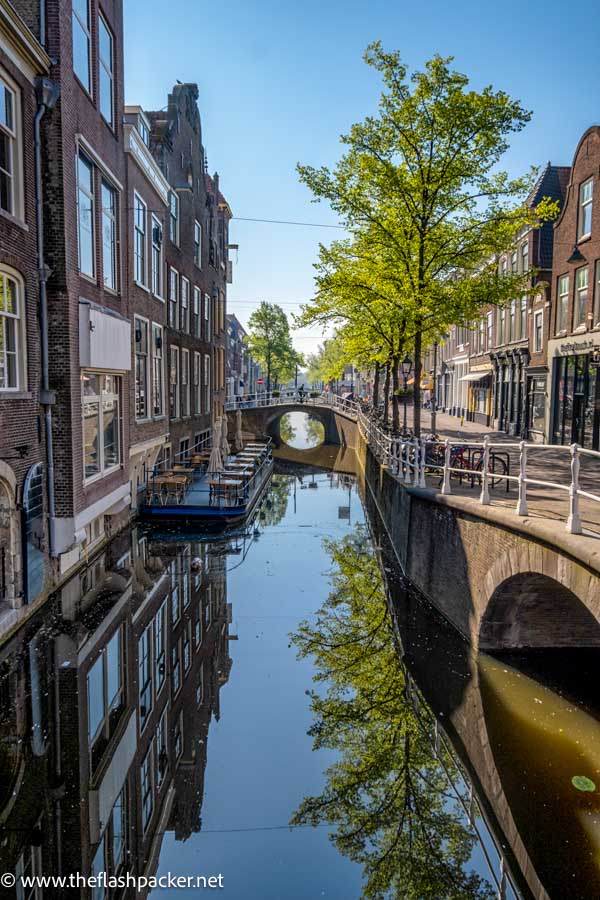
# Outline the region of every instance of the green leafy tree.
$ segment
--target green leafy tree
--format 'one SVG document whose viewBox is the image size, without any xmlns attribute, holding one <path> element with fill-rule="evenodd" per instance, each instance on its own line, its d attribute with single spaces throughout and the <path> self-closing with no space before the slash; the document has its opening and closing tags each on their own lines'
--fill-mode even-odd
<svg viewBox="0 0 600 900">
<path fill-rule="evenodd" d="M 409 77 L 398 52 L 385 52 L 378 41 L 367 49 L 364 60 L 381 75 L 384 86 L 377 115 L 368 117 L 341 138 L 347 149 L 334 170 L 298 165 L 301 180 L 310 188 L 317 200 L 327 200 L 353 237 L 321 249 L 315 301 L 304 308 L 303 322 L 330 320 L 336 314 L 332 302 L 340 301 L 339 318 L 353 326 L 358 319 L 368 319 L 376 331 L 377 310 L 392 304 L 395 309 L 386 311 L 388 341 L 411 342 L 414 365 L 414 428 L 420 433 L 422 355 L 426 346 L 451 324 L 469 324 L 483 304 L 502 304 L 530 290 L 530 274 L 511 273 L 505 278 L 498 276 L 497 257 L 513 244 L 521 229 L 557 215 L 556 204 L 546 199 L 533 210 L 525 201 L 535 173 L 512 179 L 498 167 L 511 135 L 523 129 L 532 115 L 505 93 L 488 87 L 479 92 L 469 88 L 468 77 L 449 68 L 452 58 L 435 57 Z M 356 312 L 349 313 L 354 289 Z"/>
<path fill-rule="evenodd" d="M 246 339 L 246 344 L 251 355 L 261 366 L 267 377 L 267 390 L 271 390 L 271 387 L 289 379 L 294 375 L 297 365 L 302 365 L 304 359 L 293 347 L 287 316 L 280 306 L 263 301 L 249 318 L 249 333 Z"/>
<path fill-rule="evenodd" d="M 316 749 L 325 748 L 336 751 L 339 759 L 326 771 L 326 784 L 320 796 L 306 797 L 293 817 L 292 824 L 331 824 L 335 829 L 331 836 L 339 851 L 364 867 L 363 898 L 378 900 L 391 897 L 401 900 L 490 900 L 495 895 L 488 884 L 468 867 L 475 840 L 451 791 L 442 764 L 449 764 L 443 748 L 436 757 L 431 739 L 416 716 L 403 668 L 397 653 L 381 575 L 364 526 L 357 527 L 351 535 L 338 542 L 324 542 L 333 562 L 332 591 L 313 622 L 303 622 L 292 638 L 301 657 L 313 657 L 316 664 L 318 689 L 310 693 L 315 722 L 311 729 Z"/>
</svg>

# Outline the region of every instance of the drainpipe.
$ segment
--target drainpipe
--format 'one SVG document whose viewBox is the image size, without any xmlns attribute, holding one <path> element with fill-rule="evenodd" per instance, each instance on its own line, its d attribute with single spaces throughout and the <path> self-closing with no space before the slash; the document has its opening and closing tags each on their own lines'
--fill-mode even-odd
<svg viewBox="0 0 600 900">
<path fill-rule="evenodd" d="M 47 78 L 38 78 L 36 85 L 39 105 L 34 120 L 35 193 L 36 197 L 37 262 L 39 284 L 42 374 L 42 382 L 40 396 L 40 404 L 44 407 L 48 511 L 50 526 L 49 533 L 50 555 L 55 556 L 55 529 L 56 511 L 54 487 L 54 461 L 52 419 L 52 407 L 55 402 L 55 392 L 49 389 L 48 317 L 47 290 L 46 285 L 50 272 L 45 262 L 44 249 L 43 191 L 42 172 L 42 155 L 40 125 L 45 112 L 55 106 L 59 96 L 59 85 Z"/>
</svg>

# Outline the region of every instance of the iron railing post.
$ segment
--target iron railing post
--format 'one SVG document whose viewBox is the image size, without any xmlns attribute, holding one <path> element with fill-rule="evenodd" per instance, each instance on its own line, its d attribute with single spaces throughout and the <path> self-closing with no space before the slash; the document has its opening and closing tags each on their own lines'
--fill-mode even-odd
<svg viewBox="0 0 600 900">
<path fill-rule="evenodd" d="M 451 448 L 450 441 L 446 439 L 444 450 L 444 456 L 443 479 L 441 492 L 445 495 L 451 494 L 451 479 L 450 481 L 451 474 L 450 470 L 451 466 Z"/>
<path fill-rule="evenodd" d="M 482 487 L 480 495 L 480 503 L 483 505 L 490 505 L 489 484 L 489 461 L 490 457 L 489 436 L 485 434 L 483 444 L 483 462 L 482 483 Z"/>
<path fill-rule="evenodd" d="M 518 498 L 516 511 L 519 516 L 527 516 L 528 512 L 527 499 L 527 448 L 524 440 L 519 443 L 519 465 L 518 488 Z"/>
<path fill-rule="evenodd" d="M 573 534 L 582 534 L 582 528 L 579 510 L 579 475 L 580 467 L 579 448 L 577 444 L 573 443 L 570 448 L 571 456 L 571 482 L 569 488 L 569 514 L 566 527 L 567 531 Z"/>
</svg>

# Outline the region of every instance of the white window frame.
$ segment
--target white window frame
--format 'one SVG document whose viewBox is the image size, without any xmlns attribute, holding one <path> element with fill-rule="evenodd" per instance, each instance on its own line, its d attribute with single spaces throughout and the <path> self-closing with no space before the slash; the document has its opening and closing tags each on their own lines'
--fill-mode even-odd
<svg viewBox="0 0 600 900">
<path fill-rule="evenodd" d="M 202 412 L 201 372 L 201 354 L 194 350 L 193 357 L 193 396 L 194 400 L 193 407 L 193 413 L 199 416 Z"/>
<path fill-rule="evenodd" d="M 151 407 L 152 403 L 151 394 L 151 380 L 150 376 L 151 368 L 151 357 L 150 350 L 151 332 L 149 320 L 143 317 L 135 315 L 134 321 L 135 360 L 134 379 L 134 410 L 136 422 L 147 421 L 151 416 Z M 139 398 L 138 389 L 138 357 L 145 357 L 145 384 L 143 385 L 145 409 L 143 415 L 138 415 L 138 402 Z M 143 346 L 143 336 L 145 330 L 146 336 L 146 350 L 144 354 L 139 348 Z M 138 342 L 137 337 L 138 326 L 142 334 L 142 341 Z"/>
<path fill-rule="evenodd" d="M 556 321 L 556 333 L 559 334 L 567 330 L 570 283 L 570 277 L 568 273 L 559 276 L 557 282 L 557 298 Z"/>
<path fill-rule="evenodd" d="M 198 220 L 194 220 L 194 261 L 196 266 L 201 269 L 202 267 L 202 225 Z"/>
<path fill-rule="evenodd" d="M 114 293 L 118 293 L 119 284 L 118 269 L 117 244 L 118 198 L 118 193 L 116 188 L 107 178 L 103 177 L 101 183 L 101 202 L 102 240 L 102 272 L 104 288 Z M 114 277 L 114 284 L 107 283 L 106 266 L 106 255 L 105 230 L 107 226 L 110 230 L 110 263 Z M 106 207 L 104 201 L 104 189 L 109 190 L 113 203 L 112 210 Z"/>
<path fill-rule="evenodd" d="M 575 287 L 573 313 L 573 328 L 576 329 L 587 325 L 587 319 L 589 303 L 589 266 L 585 265 L 576 270 L 575 277 Z M 585 306 L 580 317 L 580 298 L 582 293 L 585 293 Z"/>
<path fill-rule="evenodd" d="M 82 439 L 84 484 L 88 484 L 105 477 L 120 469 L 123 463 L 122 410 L 122 375 L 115 373 L 102 371 L 86 370 L 82 375 L 82 428 L 84 434 L 85 424 L 85 406 L 98 403 L 98 416 L 97 421 L 99 425 L 98 436 L 98 445 L 99 471 L 86 477 L 85 470 L 85 440 Z M 105 403 L 116 400 L 117 406 L 117 429 L 116 433 L 118 445 L 117 463 L 106 467 L 105 460 L 104 433 L 104 423 L 103 419 Z M 83 391 L 83 379 L 85 375 L 96 376 L 100 381 L 100 394 L 84 396 Z M 106 392 L 101 384 L 106 377 L 114 378 L 115 392 Z"/>
<path fill-rule="evenodd" d="M 180 364 L 179 347 L 172 344 L 169 348 L 169 418 L 176 419 L 180 417 L 180 373 L 179 368 Z M 171 409 L 171 391 L 173 389 L 174 400 L 173 407 Z"/>
<path fill-rule="evenodd" d="M 579 191 L 578 216 L 577 230 L 578 236 L 578 242 L 591 236 L 593 208 L 593 196 L 594 178 L 590 177 L 580 184 Z M 584 231 L 584 221 L 589 208 L 589 228 Z M 585 197 L 589 186 L 589 196 Z"/>
<path fill-rule="evenodd" d="M 134 282 L 141 287 L 147 289 L 147 204 L 138 193 L 134 190 L 133 225 L 133 243 L 134 265 Z M 142 226 L 138 221 L 138 213 L 142 213 Z"/>
<path fill-rule="evenodd" d="M 535 353 L 542 352 L 543 348 L 544 317 L 544 312 L 542 308 L 541 310 L 535 310 L 533 316 L 533 349 Z M 538 342 L 538 322 L 539 324 L 539 329 L 540 339 Z"/>
<path fill-rule="evenodd" d="M 163 274 L 164 270 L 163 257 L 163 239 L 162 235 L 163 231 L 162 224 L 156 215 L 152 214 L 151 219 L 151 255 L 152 277 L 152 292 L 154 296 L 164 302 L 163 283 Z M 155 241 L 155 229 L 159 229 L 161 237 L 160 242 Z"/>
<path fill-rule="evenodd" d="M 151 347 L 152 369 L 152 385 L 151 406 L 153 418 L 163 418 L 165 415 L 165 388 L 164 367 L 165 355 L 164 351 L 165 347 L 163 326 L 158 323 L 152 322 L 152 343 Z M 157 396 L 156 392 L 157 388 L 156 380 L 157 368 L 160 373 L 160 390 L 159 394 L 160 402 L 160 410 L 157 411 L 155 400 Z M 160 337 L 160 348 L 157 344 L 157 337 Z"/>
<path fill-rule="evenodd" d="M 525 273 L 529 272 L 530 267 L 529 260 L 529 242 L 527 241 L 521 245 L 521 258 L 522 272 Z"/>
<path fill-rule="evenodd" d="M 189 418 L 191 410 L 190 403 L 190 351 L 186 348 L 182 348 L 181 353 L 181 394 L 180 398 L 181 406 L 181 418 Z"/>
<path fill-rule="evenodd" d="M 192 333 L 197 338 L 201 338 L 202 328 L 202 309 L 201 290 L 197 286 L 193 286 L 192 296 L 192 314 L 193 324 Z"/>
<path fill-rule="evenodd" d="M 204 339 L 206 343 L 210 342 L 212 338 L 211 327 L 211 299 L 209 294 L 205 293 L 204 296 Z"/>
<path fill-rule="evenodd" d="M 11 97 L 11 124 L 5 123 L 0 119 L 0 130 L 8 139 L 10 162 L 9 160 L 10 169 L 3 169 L 10 186 L 10 209 L 1 208 L 2 214 L 24 222 L 23 185 L 23 151 L 21 105 L 21 93 L 17 84 L 0 68 L 0 81 L 5 93 Z M 2 118 L 6 114 L 4 110 Z"/>
<path fill-rule="evenodd" d="M 99 68 L 98 79 L 98 88 L 99 94 L 98 103 L 98 107 L 103 118 L 111 128 L 114 128 L 115 108 L 114 73 L 115 54 L 114 49 L 115 42 L 113 33 L 102 13 L 98 14 L 98 64 Z M 101 76 L 103 71 L 108 78 L 110 95 L 110 118 L 107 118 L 102 110 L 102 101 L 103 97 Z M 100 35 L 103 26 L 108 36 L 110 44 L 110 59 L 106 60 L 102 55 L 101 50 L 101 44 Z"/>
<path fill-rule="evenodd" d="M 211 359 L 210 354 L 204 354 L 203 386 L 204 390 L 204 396 L 205 400 L 204 405 L 204 413 L 210 413 L 211 409 Z"/>
<path fill-rule="evenodd" d="M 179 246 L 180 225 L 180 209 L 179 198 L 176 192 L 172 190 L 169 195 L 169 235 L 171 242 L 177 246 Z"/>
<path fill-rule="evenodd" d="M 183 332 L 189 333 L 190 327 L 190 312 L 189 308 L 190 298 L 190 283 L 189 279 L 182 275 L 180 281 L 180 327 Z"/>
<path fill-rule="evenodd" d="M 140 791 L 143 834 L 147 831 L 149 825 L 152 819 L 154 808 L 154 771 L 152 745 L 150 745 L 146 754 L 140 766 Z M 145 801 L 148 796 L 149 802 L 147 809 Z M 148 790 L 144 789 L 145 782 Z"/>
<path fill-rule="evenodd" d="M 27 390 L 27 352 L 24 289 L 24 283 L 22 277 L 12 268 L 5 266 L 0 266 L 0 277 L 2 281 L 0 288 L 3 298 L 0 304 L 0 321 L 4 320 L 14 323 L 15 368 L 16 382 L 13 386 L 0 386 L 0 395 L 8 395 Z M 4 311 L 7 305 L 5 298 L 8 285 L 7 280 L 11 281 L 15 285 L 16 299 L 16 312 L 9 313 Z M 0 355 L 0 369 L 6 372 L 8 367 Z M 0 334 L 1 336 L 8 325 L 3 325 Z M 7 345 L 5 337 L 1 346 Z"/>
<path fill-rule="evenodd" d="M 90 0 L 86 0 L 86 8 L 87 12 L 86 21 L 83 22 L 76 8 L 75 2 L 72 3 L 72 24 L 73 35 L 74 37 L 76 24 L 81 30 L 87 43 L 87 85 L 81 78 L 73 65 L 73 71 L 75 76 L 83 88 L 89 96 L 93 96 L 92 62 L 91 45 L 90 6 Z M 74 39 L 71 46 L 74 50 Z M 76 57 L 73 51 L 73 62 Z"/>
<path fill-rule="evenodd" d="M 168 311 L 167 319 L 169 327 L 173 329 L 177 329 L 179 325 L 179 306 L 180 280 L 178 270 L 171 266 L 169 270 L 168 299 Z"/>
<path fill-rule="evenodd" d="M 78 266 L 80 275 L 95 281 L 96 277 L 96 236 L 95 213 L 96 209 L 95 192 L 95 166 L 93 160 L 79 148 L 76 158 L 77 204 Z M 92 272 L 87 272 L 82 269 L 81 255 L 82 239 L 81 195 L 91 202 L 91 225 L 90 229 L 91 239 L 91 250 Z M 86 169 L 88 164 L 90 168 L 91 178 L 91 188 L 82 185 L 79 167 L 83 158 Z"/>
</svg>

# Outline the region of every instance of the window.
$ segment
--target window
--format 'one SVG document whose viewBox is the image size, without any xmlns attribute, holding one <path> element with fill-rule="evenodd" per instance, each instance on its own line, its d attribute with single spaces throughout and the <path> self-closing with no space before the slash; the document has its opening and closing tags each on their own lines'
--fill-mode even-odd
<svg viewBox="0 0 600 900">
<path fill-rule="evenodd" d="M 518 268 L 518 259 L 517 252 L 513 251 L 511 255 L 511 273 L 513 274 L 517 272 Z"/>
<path fill-rule="evenodd" d="M 211 308 L 210 310 L 211 302 L 209 294 L 204 294 L 204 340 L 209 343 L 211 339 Z"/>
<path fill-rule="evenodd" d="M 121 628 L 115 633 L 102 651 L 89 671 L 86 679 L 87 687 L 88 717 L 88 737 L 90 748 L 101 735 L 106 739 L 110 736 L 111 715 L 124 707 L 124 691 L 122 641 Z"/>
<path fill-rule="evenodd" d="M 574 308 L 574 318 L 573 325 L 575 328 L 586 324 L 588 297 L 588 267 L 586 266 L 577 270 L 576 275 L 576 292 Z"/>
<path fill-rule="evenodd" d="M 594 325 L 600 325 L 600 259 L 595 261 L 595 273 L 594 296 Z"/>
<path fill-rule="evenodd" d="M 515 340 L 517 336 L 516 333 L 516 313 L 517 301 L 512 299 L 510 306 L 508 328 L 508 333 L 506 336 L 506 342 L 509 342 Z"/>
<path fill-rule="evenodd" d="M 134 279 L 136 283 L 142 286 L 146 286 L 146 218 L 147 210 L 146 205 L 138 194 L 134 192 Z"/>
<path fill-rule="evenodd" d="M 136 419 L 145 419 L 149 417 L 149 352 L 149 325 L 147 321 L 136 317 L 135 321 L 135 413 Z"/>
<path fill-rule="evenodd" d="M 192 381 L 193 387 L 193 412 L 197 415 L 201 414 L 202 410 L 201 385 L 201 356 L 199 352 L 194 352 L 193 357 L 193 377 Z"/>
<path fill-rule="evenodd" d="M 204 377 L 203 381 L 204 393 L 204 413 L 209 413 L 211 408 L 211 387 L 210 364 L 210 355 L 206 354 L 204 356 Z"/>
<path fill-rule="evenodd" d="M 593 184 L 593 178 L 587 179 L 587 181 L 580 185 L 579 196 L 578 231 L 578 241 L 591 235 L 592 220 Z"/>
<path fill-rule="evenodd" d="M 201 336 L 201 293 L 199 288 L 193 287 L 193 294 L 192 319 L 192 332 L 195 337 L 200 338 Z"/>
<path fill-rule="evenodd" d="M 117 287 L 116 242 L 116 191 L 107 181 L 102 180 L 101 192 L 102 206 L 102 247 L 103 281 L 106 288 L 116 291 Z"/>
<path fill-rule="evenodd" d="M 165 681 L 166 673 L 166 631 L 167 627 L 166 614 L 166 600 L 161 606 L 155 617 L 154 624 L 154 650 L 156 689 L 157 696 L 160 691 Z"/>
<path fill-rule="evenodd" d="M 556 314 L 556 332 L 558 333 L 566 330 L 569 298 L 569 275 L 564 275 L 559 277 L 558 282 L 558 298 Z"/>
<path fill-rule="evenodd" d="M 529 270 L 529 242 L 525 242 L 521 247 L 522 272 L 526 274 Z"/>
<path fill-rule="evenodd" d="M 84 471 L 86 480 L 105 474 L 118 466 L 121 461 L 120 420 L 120 377 L 113 375 L 85 372 L 82 375 L 82 389 L 84 456 Z"/>
<path fill-rule="evenodd" d="M 34 884 L 30 887 L 25 887 L 20 879 L 26 879 L 43 876 L 42 855 L 42 848 L 38 846 L 28 845 L 17 862 L 16 871 L 17 881 L 16 892 L 17 900 L 42 900 L 43 896 L 43 888 L 38 884 Z M 41 827 L 41 820 L 39 820 L 36 827 Z"/>
<path fill-rule="evenodd" d="M 194 262 L 200 269 L 202 265 L 202 225 L 196 220 L 194 223 Z"/>
<path fill-rule="evenodd" d="M 179 197 L 172 191 L 169 196 L 169 232 L 170 240 L 175 244 L 179 244 Z"/>
<path fill-rule="evenodd" d="M 506 336 L 506 309 L 502 308 L 499 312 L 498 327 L 497 341 L 497 345 L 501 345 L 505 342 Z"/>
<path fill-rule="evenodd" d="M 167 714 L 165 710 L 162 716 L 157 727 L 155 738 L 156 766 L 156 775 L 157 787 L 160 788 L 164 779 L 168 765 L 167 740 Z"/>
<path fill-rule="evenodd" d="M 523 339 L 527 338 L 527 312 L 528 300 L 527 296 L 522 296 L 520 303 L 520 326 L 519 337 Z"/>
<path fill-rule="evenodd" d="M 189 280 L 182 276 L 181 281 L 181 301 L 180 305 L 181 321 L 181 330 L 189 333 Z"/>
<path fill-rule="evenodd" d="M 73 0 L 72 11 L 73 70 L 79 80 L 88 93 L 92 94 L 90 63 L 90 33 L 89 0 Z"/>
<path fill-rule="evenodd" d="M 153 367 L 152 378 L 152 414 L 156 417 L 164 415 L 163 355 L 163 340 L 162 327 L 154 322 L 152 328 L 153 341 L 152 342 L 152 363 Z"/>
<path fill-rule="evenodd" d="M 159 220 L 156 216 L 152 215 L 152 293 L 162 300 L 163 292 L 162 234 L 162 226 Z"/>
<path fill-rule="evenodd" d="M 534 313 L 534 326 L 533 330 L 534 332 L 533 336 L 534 352 L 541 352 L 543 348 L 543 310 L 539 310 Z"/>
<path fill-rule="evenodd" d="M 503 257 L 501 261 L 501 274 L 503 277 L 507 275 L 507 258 Z"/>
<path fill-rule="evenodd" d="M 22 319 L 22 285 L 4 271 L 0 270 L 0 391 L 17 391 L 25 389 L 26 383 L 24 357 L 24 323 Z"/>
<path fill-rule="evenodd" d="M 99 16 L 98 25 L 99 31 L 98 35 L 99 47 L 99 98 L 100 112 L 108 124 L 114 126 L 114 62 L 113 37 L 103 17 Z"/>
<path fill-rule="evenodd" d="M 197 617 L 195 621 L 194 628 L 194 643 L 195 647 L 200 646 L 202 638 L 202 613 L 201 600 L 197 607 Z M 196 587 L 200 584 L 202 576 L 200 571 L 199 576 L 200 581 L 196 580 Z"/>
<path fill-rule="evenodd" d="M 15 178 L 17 171 L 17 130 L 18 124 L 17 95 L 7 84 L 4 79 L 0 76 L 0 209 L 10 214 L 16 214 L 18 205 L 16 195 L 17 184 Z"/>
<path fill-rule="evenodd" d="M 180 714 L 174 728 L 174 747 L 176 759 L 179 759 L 183 753 L 183 713 Z"/>
<path fill-rule="evenodd" d="M 150 623 L 141 635 L 138 641 L 138 680 L 140 729 L 141 731 L 144 727 L 153 708 L 152 656 L 152 623 Z"/>
<path fill-rule="evenodd" d="M 181 365 L 181 413 L 183 417 L 188 417 L 190 414 L 190 395 L 189 372 L 189 352 L 186 348 L 182 350 Z"/>
<path fill-rule="evenodd" d="M 488 349 L 491 349 L 493 345 L 492 343 L 493 331 L 493 312 L 487 312 L 487 345 Z"/>
<path fill-rule="evenodd" d="M 170 350 L 170 408 L 169 413 L 171 418 L 178 418 L 180 405 L 179 394 L 179 348 L 171 345 Z"/>
<path fill-rule="evenodd" d="M 150 747 L 142 763 L 140 772 L 141 778 L 142 816 L 143 827 L 145 831 L 150 821 L 153 810 L 153 770 L 152 747 Z"/>
<path fill-rule="evenodd" d="M 180 643 L 178 640 L 172 648 L 172 671 L 173 691 L 174 695 L 178 692 L 181 686 L 181 672 L 180 649 Z"/>
<path fill-rule="evenodd" d="M 171 610 L 172 624 L 174 625 L 178 622 L 181 615 L 181 606 L 177 567 L 177 561 L 173 560 L 170 565 L 171 587 Z"/>
<path fill-rule="evenodd" d="M 485 350 L 485 346 L 486 328 L 485 319 L 479 319 L 478 328 L 478 351 L 481 352 Z"/>
<path fill-rule="evenodd" d="M 137 129 L 145 145 L 148 147 L 150 146 L 150 131 L 147 123 L 145 119 L 140 115 L 137 120 Z"/>
<path fill-rule="evenodd" d="M 196 702 L 199 707 L 202 703 L 204 698 L 204 668 L 201 664 L 198 674 L 196 689 Z"/>
<path fill-rule="evenodd" d="M 83 274 L 93 278 L 95 274 L 94 219 L 94 166 L 83 153 L 79 152 L 77 161 L 78 191 L 77 213 L 78 217 L 78 248 L 79 270 Z"/>
<path fill-rule="evenodd" d="M 173 328 L 178 328 L 179 289 L 179 274 L 176 269 L 171 268 L 169 271 L 169 325 Z"/>
</svg>

